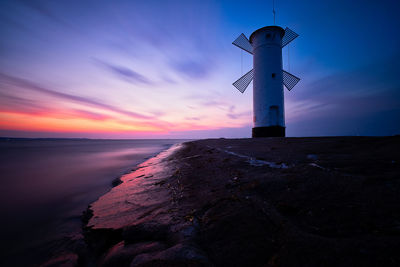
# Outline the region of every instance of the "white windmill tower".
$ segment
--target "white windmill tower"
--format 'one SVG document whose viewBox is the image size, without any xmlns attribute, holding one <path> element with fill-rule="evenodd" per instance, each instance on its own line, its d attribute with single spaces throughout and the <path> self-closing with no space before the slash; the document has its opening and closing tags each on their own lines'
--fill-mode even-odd
<svg viewBox="0 0 400 267">
<path fill-rule="evenodd" d="M 251 34 L 249 39 L 242 33 L 232 44 L 244 50 L 253 55 L 253 69 L 248 72 L 232 84 L 242 93 L 243 93 L 253 79 L 253 117 L 254 127 L 252 130 L 252 137 L 258 137 L 285 136 L 284 101 L 283 84 L 289 91 L 296 85 L 300 79 L 282 69 L 282 49 L 299 35 L 288 28 L 284 29 L 278 26 L 266 26 L 255 31 Z"/>
</svg>

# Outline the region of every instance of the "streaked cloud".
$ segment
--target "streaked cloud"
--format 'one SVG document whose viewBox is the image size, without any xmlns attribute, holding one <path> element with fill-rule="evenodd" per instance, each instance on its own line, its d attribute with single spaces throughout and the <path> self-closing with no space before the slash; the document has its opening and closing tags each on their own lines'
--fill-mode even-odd
<svg viewBox="0 0 400 267">
<path fill-rule="evenodd" d="M 233 105 L 229 107 L 227 115 L 230 119 L 234 119 L 234 120 L 238 119 L 242 117 L 251 117 L 252 111 L 248 110 L 249 111 L 240 112 L 236 112 L 236 107 Z"/>
<path fill-rule="evenodd" d="M 302 85 L 298 88 L 301 92 L 287 94 L 287 119 L 290 131 L 297 131 L 298 135 L 318 135 L 318 131 L 323 135 L 358 135 L 362 134 L 373 135 L 381 135 L 385 132 L 400 132 L 400 75 L 398 71 L 400 67 L 400 54 L 392 57 L 369 63 L 347 72 L 338 72 Z"/>
<path fill-rule="evenodd" d="M 125 81 L 136 84 L 143 84 L 150 85 L 154 82 L 152 82 L 147 78 L 143 75 L 127 67 L 117 65 L 106 62 L 102 60 L 95 60 L 96 63 L 112 73 L 113 74 L 122 79 Z"/>
<path fill-rule="evenodd" d="M 185 120 L 194 121 L 198 121 L 201 119 L 198 117 L 185 117 Z"/>
<path fill-rule="evenodd" d="M 85 97 L 74 95 L 69 94 L 48 89 L 38 85 L 30 81 L 1 73 L 0 74 L 0 81 L 3 83 L 10 83 L 16 86 L 25 88 L 38 93 L 42 93 L 47 95 L 53 97 L 86 105 L 93 107 L 99 108 L 129 116 L 130 117 L 136 119 L 150 119 L 154 116 L 150 116 L 131 111 L 126 110 L 92 99 Z M 7 88 L 3 86 L 3 90 L 7 90 Z"/>
<path fill-rule="evenodd" d="M 170 66 L 176 71 L 184 77 L 186 78 L 193 79 L 205 79 L 209 75 L 212 68 L 211 63 L 204 62 L 187 59 L 187 60 L 174 61 L 170 63 Z"/>
<path fill-rule="evenodd" d="M 243 31 L 247 36 L 256 29 L 272 23 L 272 16 L 265 16 L 265 10 L 270 10 L 270 3 L 259 0 L 250 5 L 244 1 L 217 1 L 213 0 L 191 1 L 169 0 L 127 1 L 123 0 L 109 1 L 51 1 L 5 0 L 0 2 L 0 19 L 2 38 L 0 45 L 0 116 L 3 132 L 28 131 L 39 133 L 64 133 L 68 136 L 79 136 L 79 131 L 86 136 L 119 137 L 185 137 L 249 136 L 252 122 L 252 96 L 250 88 L 242 95 L 231 85 L 241 72 L 251 68 L 251 56 L 242 53 L 230 43 Z M 303 79 L 290 93 L 285 93 L 285 111 L 288 133 L 292 135 L 307 135 L 354 133 L 366 134 L 377 133 L 376 128 L 384 129 L 380 134 L 391 134 L 400 132 L 398 120 L 400 103 L 398 50 L 400 37 L 394 34 L 400 25 L 396 19 L 397 1 L 360 5 L 354 2 L 328 0 L 323 2 L 281 2 L 280 26 L 288 26 L 301 35 L 290 47 L 291 72 Z M 350 25 L 357 31 L 342 31 Z M 344 11 L 341 7 L 344 2 L 349 8 Z M 327 17 L 323 11 L 329 10 L 331 16 Z M 379 39 L 370 32 L 379 32 Z M 288 51 L 284 48 L 284 63 Z M 372 22 L 371 13 L 378 18 Z M 331 18 L 341 18 L 333 23 Z"/>
</svg>

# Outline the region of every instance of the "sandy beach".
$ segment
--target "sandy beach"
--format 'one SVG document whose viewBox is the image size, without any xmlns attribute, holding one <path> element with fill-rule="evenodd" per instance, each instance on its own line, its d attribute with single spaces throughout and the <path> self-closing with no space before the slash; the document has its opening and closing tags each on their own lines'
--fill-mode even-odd
<svg viewBox="0 0 400 267">
<path fill-rule="evenodd" d="M 264 0 L 248 1 L 194 0 L 187 1 L 131 0 L 100 1 L 0 0 L 0 198 L 0 267 L 166 267 L 170 266 L 271 267 L 400 267 L 400 34 L 400 1 L 292 1 Z"/>
<path fill-rule="evenodd" d="M 400 140 L 399 136 L 389 137 L 344 137 L 298 138 L 222 139 L 199 140 L 175 146 L 138 166 L 136 170 L 122 177 L 122 183 L 90 205 L 86 216 L 85 237 L 88 247 L 71 264 L 110 266 L 398 266 L 400 262 L 398 250 L 400 243 Z M 69 262 L 62 255 L 51 262 Z"/>
</svg>

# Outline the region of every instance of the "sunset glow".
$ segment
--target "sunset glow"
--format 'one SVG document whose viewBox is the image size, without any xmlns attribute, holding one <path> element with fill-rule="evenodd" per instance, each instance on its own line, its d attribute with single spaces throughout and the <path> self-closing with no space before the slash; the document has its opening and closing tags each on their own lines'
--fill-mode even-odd
<svg viewBox="0 0 400 267">
<path fill-rule="evenodd" d="M 176 138 L 231 137 L 250 137 L 252 124 L 252 84 L 243 95 L 233 87 L 232 83 L 252 67 L 252 58 L 230 43 L 242 32 L 248 36 L 256 29 L 272 23 L 269 1 L 256 1 L 250 5 L 240 2 L 206 0 L 208 1 L 148 1 L 144 4 L 133 1 L 87 1 L 72 3 L 68 1 L 3 1 L 0 5 L 0 22 L 2 36 L 0 54 L 0 136 L 24 137 Z M 292 92 L 285 91 L 285 110 L 287 134 L 291 136 L 318 135 L 389 135 L 398 132 L 400 109 L 398 72 L 400 40 L 391 34 L 399 25 L 378 20 L 372 23 L 366 17 L 373 9 L 375 14 L 389 14 L 395 10 L 388 5 L 363 5 L 357 14 L 352 13 L 352 7 L 338 9 L 336 4 L 329 9 L 329 20 L 318 10 L 331 6 L 327 3 L 288 3 L 277 1 L 278 25 L 288 26 L 300 34 L 295 43 L 283 51 L 284 68 L 300 77 L 301 81 Z M 342 30 L 345 25 L 351 25 L 361 31 L 379 29 L 383 40 L 376 42 L 371 35 Z M 330 24 L 336 18 L 339 24 Z M 372 54 L 368 51 L 382 51 Z"/>
</svg>

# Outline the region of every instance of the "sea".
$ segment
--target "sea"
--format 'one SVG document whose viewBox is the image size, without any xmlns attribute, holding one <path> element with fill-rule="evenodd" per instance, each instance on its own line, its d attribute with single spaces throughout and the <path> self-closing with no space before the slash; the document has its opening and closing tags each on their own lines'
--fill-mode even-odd
<svg viewBox="0 0 400 267">
<path fill-rule="evenodd" d="M 175 144 L 187 141 L 172 139 L 162 140 L 146 139 L 124 140 L 66 139 L 34 139 L 0 138 L 0 253 L 0 266 L 33 266 L 52 256 L 60 248 L 72 240 L 81 238 L 82 215 L 89 205 L 112 188 L 112 181 L 129 172 L 137 165 Z"/>
</svg>

